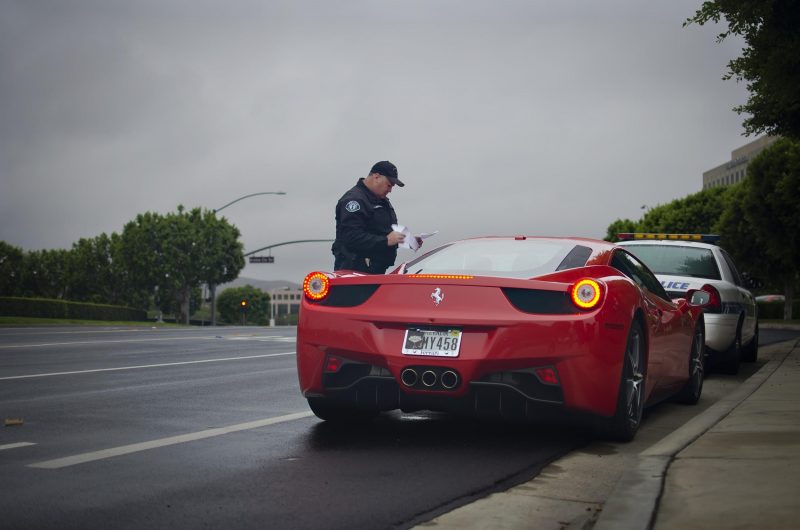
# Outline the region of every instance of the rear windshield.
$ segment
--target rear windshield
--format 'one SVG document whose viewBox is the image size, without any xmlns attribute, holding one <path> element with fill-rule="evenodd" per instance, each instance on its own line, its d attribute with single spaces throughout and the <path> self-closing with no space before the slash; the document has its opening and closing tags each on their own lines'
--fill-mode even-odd
<svg viewBox="0 0 800 530">
<path fill-rule="evenodd" d="M 700 248 L 675 245 L 626 245 L 625 248 L 640 259 L 656 274 L 686 276 L 706 279 L 721 280 L 720 272 L 711 250 Z"/>
<path fill-rule="evenodd" d="M 592 252 L 590 248 L 566 241 L 529 239 L 523 240 L 499 239 L 482 239 L 461 241 L 444 246 L 407 264 L 404 272 L 412 274 L 467 274 L 499 277 L 528 278 L 561 270 L 585 265 Z"/>
</svg>

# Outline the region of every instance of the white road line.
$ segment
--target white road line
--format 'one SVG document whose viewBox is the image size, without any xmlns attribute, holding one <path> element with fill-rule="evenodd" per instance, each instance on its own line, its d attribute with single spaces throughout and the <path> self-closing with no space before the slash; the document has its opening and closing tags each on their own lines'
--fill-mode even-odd
<svg viewBox="0 0 800 530">
<path fill-rule="evenodd" d="M 271 340 L 293 342 L 296 340 L 293 336 L 286 337 L 282 336 L 270 336 L 266 337 L 252 336 L 186 336 L 182 337 L 165 337 L 134 339 L 110 340 L 100 340 L 80 341 L 27 344 L 0 345 L 0 349 L 31 348 L 57 346 L 84 345 L 85 344 L 106 344 L 135 343 L 161 341 L 195 340 Z"/>
<path fill-rule="evenodd" d="M 206 363 L 230 361 L 282 356 L 295 355 L 296 352 L 284 352 L 280 353 L 276 353 L 247 356 L 222 358 L 190 361 L 144 365 L 107 368 L 73 371 L 33 374 L 14 376 L 0 377 L 0 381 L 7 380 L 23 379 L 44 377 L 79 374 L 140 369 Z"/>
<path fill-rule="evenodd" d="M 182 443 L 194 441 L 244 430 L 248 430 L 309 417 L 313 415 L 311 411 L 296 413 L 218 428 L 212 429 L 145 442 L 133 444 L 91 452 L 31 464 L 27 467 L 45 469 L 57 469 L 114 457 Z"/>
<path fill-rule="evenodd" d="M 14 443 L 2 445 L 0 445 L 0 450 L 7 450 L 24 447 L 35 445 L 37 445 L 35 443 L 25 442 L 17 442 L 19 443 Z"/>
<path fill-rule="evenodd" d="M 183 340 L 196 340 L 200 339 L 204 340 L 219 339 L 222 337 L 212 336 L 199 336 L 195 337 L 192 336 L 188 337 L 164 337 L 136 339 L 112 340 L 102 340 L 80 341 L 49 343 L 26 344 L 0 345 L 0 349 L 8 349 L 29 347 L 31 348 L 51 346 L 62 346 L 88 344 L 103 344 L 134 343 L 160 341 Z"/>
</svg>

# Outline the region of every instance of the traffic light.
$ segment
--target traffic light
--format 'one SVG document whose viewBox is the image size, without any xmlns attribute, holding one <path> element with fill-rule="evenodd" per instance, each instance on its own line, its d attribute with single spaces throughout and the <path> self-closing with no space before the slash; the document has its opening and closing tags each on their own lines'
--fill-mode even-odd
<svg viewBox="0 0 800 530">
<path fill-rule="evenodd" d="M 240 302 L 240 309 L 242 312 L 246 312 L 247 311 L 249 307 L 249 303 L 247 299 L 242 299 Z"/>
</svg>

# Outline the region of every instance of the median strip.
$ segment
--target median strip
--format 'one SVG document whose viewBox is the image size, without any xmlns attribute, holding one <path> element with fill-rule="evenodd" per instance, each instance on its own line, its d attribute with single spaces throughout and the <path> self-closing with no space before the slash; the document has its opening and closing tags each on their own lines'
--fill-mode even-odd
<svg viewBox="0 0 800 530">
<path fill-rule="evenodd" d="M 312 411 L 301 412 L 218 428 L 211 429 L 144 442 L 80 454 L 27 465 L 29 467 L 43 469 L 58 469 L 95 461 L 167 446 L 204 439 L 240 431 L 254 429 L 275 424 L 292 421 L 312 416 Z"/>
</svg>

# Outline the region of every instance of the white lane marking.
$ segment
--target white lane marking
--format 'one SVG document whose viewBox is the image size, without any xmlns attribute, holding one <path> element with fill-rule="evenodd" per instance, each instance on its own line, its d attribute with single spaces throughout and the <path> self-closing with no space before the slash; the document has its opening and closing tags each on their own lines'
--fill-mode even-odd
<svg viewBox="0 0 800 530">
<path fill-rule="evenodd" d="M 296 342 L 296 337 L 292 336 L 234 336 L 226 338 L 227 340 L 246 341 L 252 340 L 266 342 Z"/>
<path fill-rule="evenodd" d="M 106 344 L 129 343 L 178 340 L 196 340 L 201 339 L 205 340 L 216 339 L 219 337 L 213 336 L 200 336 L 196 337 L 168 337 L 150 338 L 136 339 L 114 340 L 103 340 L 81 341 L 63 342 L 28 344 L 0 345 L 0 349 L 7 349 L 28 347 L 32 348 L 50 346 L 63 346 L 89 344 Z"/>
<path fill-rule="evenodd" d="M 194 441 L 240 431 L 254 429 L 266 426 L 313 416 L 312 411 L 289 414 L 277 417 L 270 418 L 218 428 L 212 429 L 145 442 L 138 443 L 86 453 L 31 464 L 27 467 L 45 469 L 57 469 L 114 457 L 182 443 Z"/>
<path fill-rule="evenodd" d="M 14 443 L 2 445 L 0 445 L 0 450 L 7 450 L 24 447 L 29 446 L 36 445 L 35 443 L 27 442 L 17 442 L 19 443 Z"/>
<path fill-rule="evenodd" d="M 111 340 L 97 340 L 47 343 L 27 344 L 0 345 L 0 349 L 9 349 L 31 347 L 29 348 L 56 346 L 64 346 L 90 344 L 108 344 L 131 343 L 180 340 L 243 340 L 276 341 L 295 342 L 296 338 L 293 336 L 286 337 L 282 336 L 231 336 L 227 337 L 221 336 L 187 336 L 183 337 L 166 337 L 133 339 Z"/>
<path fill-rule="evenodd" d="M 145 365 L 129 366 L 73 371 L 33 374 L 14 376 L 0 377 L 0 381 L 55 376 L 116 371 L 151 368 L 205 363 L 231 361 L 291 355 L 295 355 L 296 352 L 283 352 L 281 353 L 276 353 L 247 356 L 209 359 Z"/>
</svg>

